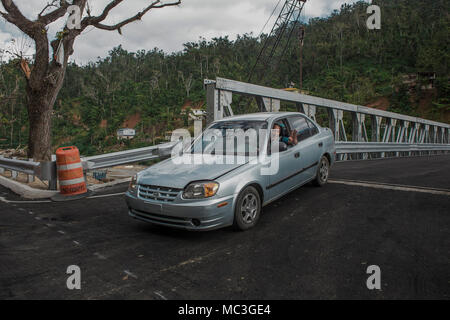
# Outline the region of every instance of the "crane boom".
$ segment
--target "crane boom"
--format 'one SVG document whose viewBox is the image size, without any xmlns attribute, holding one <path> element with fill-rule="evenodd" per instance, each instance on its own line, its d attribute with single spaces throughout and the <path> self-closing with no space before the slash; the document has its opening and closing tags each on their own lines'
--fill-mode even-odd
<svg viewBox="0 0 450 320">
<path fill-rule="evenodd" d="M 286 0 L 275 23 L 270 33 L 266 39 L 254 65 L 251 70 L 248 77 L 248 82 L 252 82 L 254 81 L 259 82 L 263 80 L 269 65 L 274 56 L 279 45 L 291 22 L 297 23 L 299 19 L 304 6 L 307 0 Z M 288 36 L 290 37 L 293 32 Z"/>
</svg>

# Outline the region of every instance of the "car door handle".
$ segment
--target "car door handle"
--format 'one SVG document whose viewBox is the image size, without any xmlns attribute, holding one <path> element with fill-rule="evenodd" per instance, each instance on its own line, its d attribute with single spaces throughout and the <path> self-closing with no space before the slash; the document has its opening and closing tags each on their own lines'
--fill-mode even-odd
<svg viewBox="0 0 450 320">
<path fill-rule="evenodd" d="M 300 152 L 298 152 L 294 154 L 295 159 L 296 158 L 300 158 Z"/>
<path fill-rule="evenodd" d="M 318 145 L 319 147 L 323 147 L 323 143 L 321 141 Z"/>
</svg>

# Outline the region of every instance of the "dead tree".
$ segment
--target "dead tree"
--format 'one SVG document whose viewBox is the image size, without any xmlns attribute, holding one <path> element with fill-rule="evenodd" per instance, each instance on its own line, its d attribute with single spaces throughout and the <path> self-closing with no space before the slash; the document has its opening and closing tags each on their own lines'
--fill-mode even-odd
<svg viewBox="0 0 450 320">
<path fill-rule="evenodd" d="M 73 54 L 73 47 L 75 39 L 89 26 L 104 30 L 122 32 L 122 28 L 128 24 L 141 19 L 150 10 L 181 4 L 181 0 L 165 3 L 160 1 L 152 0 L 144 9 L 133 16 L 113 25 L 108 25 L 103 23 L 111 11 L 125 0 L 111 0 L 104 8 L 101 14 L 97 16 L 92 16 L 88 5 L 87 0 L 74 0 L 70 3 L 65 0 L 53 0 L 44 7 L 33 21 L 24 16 L 13 0 L 0 0 L 5 11 L 0 10 L 0 16 L 10 23 L 14 25 L 33 40 L 35 48 L 35 57 L 30 68 L 31 72 L 25 75 L 26 83 L 27 106 L 29 122 L 28 155 L 38 161 L 50 161 L 52 152 L 51 139 L 51 123 L 54 103 L 62 86 L 69 57 Z M 75 5 L 79 7 L 82 14 L 80 28 L 70 29 L 66 27 L 58 34 L 58 38 L 49 42 L 49 37 L 47 31 L 47 26 L 59 19 L 63 18 L 71 5 Z M 62 60 L 57 59 L 58 47 L 63 49 Z M 51 49 L 53 54 L 50 56 Z"/>
</svg>

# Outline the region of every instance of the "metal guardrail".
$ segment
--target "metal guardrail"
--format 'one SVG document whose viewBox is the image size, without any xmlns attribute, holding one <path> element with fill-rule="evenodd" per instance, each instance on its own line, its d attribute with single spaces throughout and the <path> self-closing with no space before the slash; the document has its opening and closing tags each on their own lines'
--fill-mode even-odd
<svg viewBox="0 0 450 320">
<path fill-rule="evenodd" d="M 170 156 L 172 148 L 174 147 L 176 143 L 172 142 L 154 146 L 118 152 L 95 156 L 88 157 L 84 157 L 81 159 L 83 163 L 83 168 L 86 170 L 92 170 L 106 168 L 126 164 L 144 161 L 147 161 L 165 157 Z"/>
<path fill-rule="evenodd" d="M 0 167 L 4 169 L 17 172 L 21 172 L 29 175 L 38 176 L 40 175 L 40 163 L 38 162 L 34 162 L 22 160 L 12 159 L 1 157 L 0 158 Z"/>
<path fill-rule="evenodd" d="M 417 144 L 397 143 L 357 142 L 336 142 L 337 154 L 353 154 L 357 153 L 359 154 L 368 153 L 397 152 L 419 152 L 442 151 L 446 151 L 450 152 L 450 145 L 444 144 Z"/>
<path fill-rule="evenodd" d="M 56 181 L 57 177 L 56 168 L 56 162 L 38 162 L 7 158 L 0 156 L 0 171 L 7 170 L 12 172 L 13 179 L 15 178 L 17 172 L 24 173 L 28 175 L 28 181 L 33 181 L 35 176 L 42 180 L 49 181 L 49 189 L 56 189 Z"/>
</svg>

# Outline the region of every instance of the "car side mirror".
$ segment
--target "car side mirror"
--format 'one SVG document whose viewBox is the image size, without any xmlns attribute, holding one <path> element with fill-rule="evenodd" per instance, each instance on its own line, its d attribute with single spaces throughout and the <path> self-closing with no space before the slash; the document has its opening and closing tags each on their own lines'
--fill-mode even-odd
<svg viewBox="0 0 450 320">
<path fill-rule="evenodd" d="M 287 144 L 283 142 L 279 142 L 279 150 L 280 154 L 282 152 L 284 152 L 288 150 L 288 148 Z"/>
</svg>

